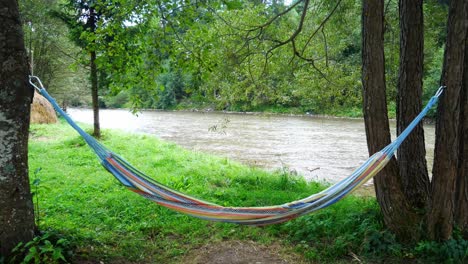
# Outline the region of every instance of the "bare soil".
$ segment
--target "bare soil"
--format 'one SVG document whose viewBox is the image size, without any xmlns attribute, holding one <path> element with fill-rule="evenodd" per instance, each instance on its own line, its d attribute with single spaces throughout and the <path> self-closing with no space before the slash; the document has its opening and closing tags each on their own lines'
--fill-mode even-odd
<svg viewBox="0 0 468 264">
<path fill-rule="evenodd" d="M 289 248 L 287 248 L 277 243 L 268 246 L 257 243 L 253 241 L 222 241 L 218 243 L 206 245 L 192 250 L 180 261 L 180 264 L 279 264 L 302 263 L 307 263 L 304 259 Z"/>
</svg>

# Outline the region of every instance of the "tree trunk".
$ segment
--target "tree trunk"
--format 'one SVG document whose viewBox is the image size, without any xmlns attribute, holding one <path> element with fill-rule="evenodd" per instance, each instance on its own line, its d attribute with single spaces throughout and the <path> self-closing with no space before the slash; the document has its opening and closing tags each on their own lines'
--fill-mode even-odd
<svg viewBox="0 0 468 264">
<path fill-rule="evenodd" d="M 96 57 L 96 53 L 95 49 L 96 43 L 93 41 L 90 54 L 90 70 L 91 82 L 92 102 L 94 121 L 94 128 L 93 135 L 98 138 L 101 136 L 99 117 L 99 111 L 98 88 L 98 80 L 97 76 Z M 96 25 L 97 21 L 96 14 L 94 8 L 90 8 L 90 12 L 89 19 L 88 23 L 90 24 L 90 28 L 93 33 L 96 31 Z"/>
<path fill-rule="evenodd" d="M 420 112 L 422 108 L 422 85 L 423 63 L 424 34 L 423 19 L 423 0 L 399 0 L 400 27 L 400 58 L 397 101 L 397 133 L 400 134 Z M 410 205 L 415 211 L 420 212 L 421 220 L 423 219 L 424 211 L 429 202 L 430 182 L 427 169 L 424 134 L 422 122 L 413 131 L 406 140 L 400 147 L 397 153 L 399 172 L 402 183 L 403 191 Z"/>
<path fill-rule="evenodd" d="M 459 157 L 460 163 L 458 167 L 459 171 L 457 177 L 456 202 L 455 219 L 455 223 L 461 230 L 464 238 L 468 240 L 468 47 L 468 32 L 466 33 L 465 44 L 464 70 L 462 92 L 460 97 L 461 101 L 461 113 L 460 117 L 461 123 L 461 132 L 460 155 Z M 468 14 L 468 5 L 464 5 L 466 9 L 465 14 Z"/>
<path fill-rule="evenodd" d="M 468 22 L 467 19 L 466 0 L 452 0 L 450 3 L 448 23 L 447 28 L 448 28 L 441 84 L 448 86 L 439 102 L 438 111 L 438 116 L 436 124 L 436 138 L 433 173 L 432 190 L 432 202 L 428 218 L 428 233 L 432 239 L 444 240 L 448 239 L 452 235 L 456 205 L 456 197 L 457 177 L 462 177 L 460 169 L 463 161 L 461 144 L 463 141 L 461 133 L 463 121 L 459 118 L 463 117 L 462 103 L 463 69 L 465 52 L 466 48 L 467 26 Z M 458 185 L 459 187 L 463 181 L 459 180 Z M 460 202 L 457 206 L 461 206 Z"/>
<path fill-rule="evenodd" d="M 22 29 L 18 9 L 17 1 L 13 0 L 0 1 L 0 133 L 0 255 L 8 258 L 12 249 L 20 242 L 25 242 L 33 239 L 35 227 L 33 206 L 28 177 L 28 137 L 30 106 L 32 99 L 32 91 L 28 83 L 28 63 L 23 41 Z"/>
<path fill-rule="evenodd" d="M 96 52 L 92 50 L 90 58 L 91 78 L 92 101 L 92 102 L 94 121 L 94 130 L 93 135 L 98 138 L 101 136 L 100 128 L 99 115 L 99 106 L 98 93 L 98 89 L 97 70 L 95 61 L 96 59 Z"/>
<path fill-rule="evenodd" d="M 369 154 L 375 153 L 390 143 L 390 131 L 387 113 L 384 58 L 384 44 L 383 40 L 384 34 L 384 2 L 381 0 L 363 0 L 362 13 L 362 74 L 365 126 L 367 138 Z M 412 238 L 416 231 L 413 225 L 416 217 L 405 200 L 405 196 L 402 191 L 396 160 L 392 159 L 388 165 L 374 178 L 374 184 L 378 201 L 383 212 L 385 224 L 402 240 L 408 240 Z"/>
</svg>

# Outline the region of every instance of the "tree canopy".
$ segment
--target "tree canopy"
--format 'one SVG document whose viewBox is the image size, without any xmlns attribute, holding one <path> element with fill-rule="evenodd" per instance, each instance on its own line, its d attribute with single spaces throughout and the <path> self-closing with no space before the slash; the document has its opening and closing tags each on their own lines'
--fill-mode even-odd
<svg viewBox="0 0 468 264">
<path fill-rule="evenodd" d="M 101 106 L 145 108 L 170 108 L 208 105 L 216 109 L 247 111 L 266 109 L 285 111 L 355 116 L 360 114 L 361 103 L 360 62 L 360 3 L 342 0 L 332 1 L 297 1 L 288 5 L 281 1 L 139 1 L 68 1 L 64 7 L 54 1 L 55 13 L 61 10 L 63 20 L 75 25 L 70 33 L 74 42 L 85 51 L 95 50 L 99 81 Z M 425 1 L 425 41 L 424 94 L 426 101 L 436 88 L 440 72 L 443 52 L 447 7 L 437 1 Z M 398 75 L 399 46 L 398 3 L 389 0 L 385 7 L 385 55 L 389 102 L 395 100 Z M 86 29 L 85 8 L 77 8 L 77 5 L 93 6 L 99 16 L 94 34 Z M 70 54 L 76 54 L 73 47 L 65 41 L 66 46 L 60 48 Z M 24 10 L 34 8 L 31 2 L 23 1 Z M 391 102 L 389 112 L 394 116 L 396 105 Z M 37 65 L 36 69 L 47 70 L 42 66 Z M 34 1 L 35 5 L 48 1 Z M 69 14 L 67 19 L 62 14 Z"/>
</svg>

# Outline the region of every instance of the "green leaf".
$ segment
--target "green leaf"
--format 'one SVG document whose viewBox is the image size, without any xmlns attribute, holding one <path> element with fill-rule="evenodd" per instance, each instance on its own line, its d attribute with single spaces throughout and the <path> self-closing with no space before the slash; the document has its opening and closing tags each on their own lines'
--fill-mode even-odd
<svg viewBox="0 0 468 264">
<path fill-rule="evenodd" d="M 35 186 L 39 186 L 41 181 L 40 178 L 35 178 L 33 181 L 32 185 Z"/>
</svg>

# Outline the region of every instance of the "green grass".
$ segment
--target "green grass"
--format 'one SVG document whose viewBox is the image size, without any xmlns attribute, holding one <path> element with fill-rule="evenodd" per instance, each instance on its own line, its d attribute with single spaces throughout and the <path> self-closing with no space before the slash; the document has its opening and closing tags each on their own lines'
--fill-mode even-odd
<svg viewBox="0 0 468 264">
<path fill-rule="evenodd" d="M 56 125 L 36 125 L 31 128 L 30 159 L 31 183 L 37 178 L 41 179 L 38 190 L 40 228 L 44 230 L 53 230 L 66 236 L 77 247 L 76 254 L 83 256 L 106 258 L 122 257 L 131 260 L 151 259 L 156 260 L 163 260 L 184 254 L 190 249 L 210 241 L 228 238 L 257 240 L 265 243 L 274 239 L 272 233 L 260 228 L 208 222 L 176 213 L 161 207 L 125 189 L 108 173 L 99 164 L 97 159 L 81 138 L 64 124 Z M 112 131 L 104 131 L 102 142 L 149 175 L 153 175 L 161 182 L 179 190 L 224 205 L 240 206 L 278 204 L 305 196 L 312 192 L 316 192 L 322 187 L 316 184 L 307 184 L 303 180 L 278 173 L 271 174 L 258 169 L 249 168 L 223 158 L 213 157 L 199 153 L 186 151 L 172 143 L 167 143 L 147 135 L 133 135 Z M 42 170 L 34 176 L 33 172 L 40 168 Z"/>
<path fill-rule="evenodd" d="M 171 211 L 145 199 L 125 189 L 100 164 L 85 142 L 64 122 L 54 125 L 32 125 L 30 134 L 29 155 L 30 176 L 36 204 L 39 228 L 49 236 L 66 243 L 68 259 L 75 259 L 140 261 L 154 263 L 172 263 L 191 250 L 207 244 L 229 239 L 257 241 L 264 244 L 279 243 L 302 255 L 306 260 L 322 262 L 348 262 L 352 253 L 370 259 L 391 259 L 413 258 L 430 252 L 439 252 L 432 243 L 419 244 L 416 250 L 403 248 L 384 228 L 378 207 L 374 198 L 349 197 L 330 207 L 286 223 L 265 227 L 251 227 L 204 221 Z M 150 135 L 134 135 L 121 132 L 104 130 L 102 141 L 106 146 L 122 156 L 148 175 L 175 189 L 222 205 L 235 206 L 255 206 L 279 204 L 297 199 L 319 191 L 325 187 L 317 183 L 307 183 L 303 179 L 280 172 L 270 173 L 258 169 L 247 167 L 227 159 L 185 150 L 175 144 L 161 141 Z M 451 254 L 463 246 L 456 241 L 441 251 Z"/>
</svg>

